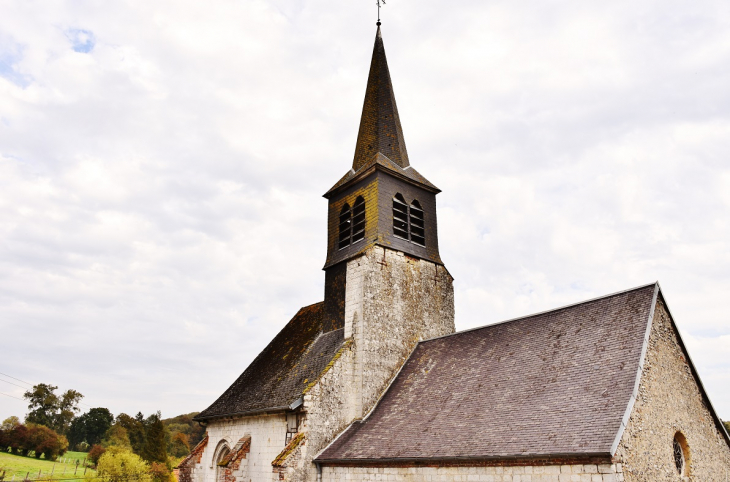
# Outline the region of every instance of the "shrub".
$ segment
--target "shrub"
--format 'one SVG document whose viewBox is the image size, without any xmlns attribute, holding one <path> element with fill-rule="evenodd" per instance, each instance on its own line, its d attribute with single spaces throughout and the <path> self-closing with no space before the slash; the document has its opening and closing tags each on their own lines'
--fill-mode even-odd
<svg viewBox="0 0 730 482">
<path fill-rule="evenodd" d="M 88 479 L 93 480 L 102 480 L 105 482 L 126 482 L 130 481 L 141 482 L 152 482 L 149 472 L 149 466 L 138 456 L 127 450 L 116 447 L 111 447 L 98 459 L 97 470 L 97 476 L 89 476 Z"/>
<path fill-rule="evenodd" d="M 106 451 L 106 449 L 100 445 L 96 445 L 92 446 L 88 453 L 88 457 L 91 462 L 96 466 L 98 463 L 100 458 Z"/>
<path fill-rule="evenodd" d="M 149 470 L 152 482 L 175 482 L 174 476 L 169 469 L 166 464 L 156 462 L 152 462 Z"/>
</svg>

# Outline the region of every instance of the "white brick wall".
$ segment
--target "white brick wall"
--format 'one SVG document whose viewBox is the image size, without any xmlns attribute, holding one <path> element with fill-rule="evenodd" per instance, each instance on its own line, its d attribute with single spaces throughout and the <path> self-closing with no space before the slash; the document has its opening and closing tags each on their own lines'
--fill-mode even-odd
<svg viewBox="0 0 730 482">
<path fill-rule="evenodd" d="M 551 482 L 619 482 L 624 480 L 621 464 L 601 465 L 587 465 L 537 466 L 490 467 L 322 467 L 322 482 L 340 482 L 344 481 L 361 482 L 379 481 L 406 482 Z"/>
<path fill-rule="evenodd" d="M 225 439 L 231 449 L 245 435 L 251 435 L 251 450 L 247 456 L 250 481 L 261 482 L 270 482 L 274 481 L 271 463 L 285 447 L 286 427 L 286 421 L 283 414 L 270 415 L 253 416 L 231 420 L 213 421 L 207 426 L 209 441 L 201 459 L 201 464 L 196 465 L 195 476 L 196 482 L 215 482 L 216 472 L 216 466 L 213 461 L 214 454 L 221 440 Z"/>
</svg>

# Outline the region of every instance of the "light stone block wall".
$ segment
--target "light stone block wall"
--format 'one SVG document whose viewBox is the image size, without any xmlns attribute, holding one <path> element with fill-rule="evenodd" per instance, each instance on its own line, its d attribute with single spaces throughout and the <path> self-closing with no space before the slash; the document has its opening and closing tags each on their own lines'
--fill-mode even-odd
<svg viewBox="0 0 730 482">
<path fill-rule="evenodd" d="M 716 425 L 708 407 L 704 402 L 698 386 L 681 347 L 676 333 L 670 322 L 670 315 L 661 298 L 657 302 L 637 398 L 616 454 L 623 463 L 626 482 L 655 482 L 688 480 L 706 482 L 730 482 L 730 448 Z M 686 438 L 689 449 L 688 478 L 681 478 L 676 470 L 673 455 L 673 438 L 679 430 Z"/>
<path fill-rule="evenodd" d="M 304 443 L 287 458 L 292 462 L 286 464 L 285 480 L 293 482 L 316 481 L 316 471 L 312 459 L 354 420 L 360 418 L 372 408 L 419 340 L 454 332 L 454 315 L 452 278 L 443 266 L 403 255 L 403 253 L 375 246 L 359 257 L 347 262 L 345 302 L 345 336 L 349 341 L 325 373 L 305 394 L 303 410 L 306 414 L 302 427 L 306 437 Z"/>
<path fill-rule="evenodd" d="M 344 481 L 361 482 L 381 481 L 404 482 L 562 482 L 624 482 L 621 464 L 609 464 L 601 465 L 589 464 L 587 465 L 521 466 L 473 467 L 460 466 L 450 467 L 332 467 L 326 466 L 322 468 L 322 482 L 340 482 Z"/>
<path fill-rule="evenodd" d="M 196 482 L 216 482 L 217 467 L 213 459 L 222 440 L 226 441 L 231 450 L 242 437 L 251 435 L 251 447 L 247 459 L 247 466 L 248 476 L 245 481 L 237 478 L 236 482 L 270 482 L 275 481 L 271 463 L 285 447 L 286 427 L 286 420 L 284 414 L 272 414 L 243 417 L 226 420 L 215 420 L 209 423 L 207 427 L 209 441 L 201 458 L 201 463 L 196 465 L 193 477 Z"/>
<path fill-rule="evenodd" d="M 362 417 L 373 407 L 415 346 L 418 341 L 448 334 L 455 333 L 453 279 L 444 266 L 406 255 L 402 252 L 375 246 L 363 255 L 348 262 L 348 275 L 346 291 L 345 323 L 351 325 L 356 350 L 353 370 L 356 395 L 355 417 Z M 351 283 L 350 272 L 353 276 Z"/>
</svg>

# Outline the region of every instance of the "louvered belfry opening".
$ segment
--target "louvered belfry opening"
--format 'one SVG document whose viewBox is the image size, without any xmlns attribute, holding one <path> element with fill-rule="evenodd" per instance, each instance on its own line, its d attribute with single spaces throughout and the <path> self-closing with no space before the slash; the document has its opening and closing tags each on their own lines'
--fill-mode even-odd
<svg viewBox="0 0 730 482">
<path fill-rule="evenodd" d="M 420 204 L 416 199 L 410 205 L 409 222 L 411 241 L 425 247 L 424 213 Z"/>
<path fill-rule="evenodd" d="M 393 229 L 394 235 L 405 239 L 409 239 L 408 234 L 408 206 L 400 193 L 397 193 L 393 199 Z"/>
<path fill-rule="evenodd" d="M 393 197 L 393 232 L 395 236 L 408 240 L 421 246 L 425 246 L 425 235 L 424 212 L 420 204 L 417 200 L 413 200 L 409 206 L 402 194 L 398 193 Z"/>
<path fill-rule="evenodd" d="M 358 196 L 353 206 L 353 216 L 352 239 L 352 244 L 353 244 L 363 239 L 365 234 L 365 202 L 363 196 Z"/>
<path fill-rule="evenodd" d="M 339 219 L 339 227 L 338 248 L 342 249 L 363 239 L 365 235 L 365 202 L 363 196 L 358 196 L 355 201 L 351 210 L 349 204 L 345 203 L 340 212 Z"/>
<path fill-rule="evenodd" d="M 350 208 L 349 204 L 346 203 L 342 208 L 340 213 L 339 220 L 339 249 L 345 248 L 350 245 L 351 241 L 352 227 L 352 212 Z"/>
</svg>

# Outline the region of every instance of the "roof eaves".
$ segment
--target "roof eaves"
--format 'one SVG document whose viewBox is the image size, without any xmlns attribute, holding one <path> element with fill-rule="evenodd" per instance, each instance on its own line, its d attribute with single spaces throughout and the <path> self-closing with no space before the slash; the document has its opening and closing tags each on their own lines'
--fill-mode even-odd
<svg viewBox="0 0 730 482">
<path fill-rule="evenodd" d="M 551 459 L 582 459 L 601 458 L 610 461 L 612 455 L 607 452 L 587 452 L 583 453 L 558 453 L 506 455 L 484 456 L 427 457 L 405 458 L 386 458 L 370 459 L 362 458 L 320 459 L 316 456 L 314 462 L 325 465 L 348 464 L 388 464 L 397 463 L 401 464 L 434 463 L 452 463 L 476 461 L 496 461 L 509 460 L 513 461 L 520 460 Z"/>
<path fill-rule="evenodd" d="M 267 413 L 278 413 L 290 410 L 289 409 L 289 405 L 285 405 L 283 406 L 279 406 L 254 410 L 224 414 L 206 416 L 202 417 L 198 416 L 193 417 L 192 421 L 199 421 L 199 422 L 231 417 L 237 417 L 255 415 L 259 415 Z"/>
<path fill-rule="evenodd" d="M 574 303 L 555 308 L 534 313 L 524 316 L 509 319 L 494 323 L 467 329 L 449 334 L 434 337 L 419 341 L 419 344 L 428 342 L 444 338 L 460 335 L 479 330 L 526 319 L 545 314 L 597 301 L 633 291 L 639 290 L 658 283 L 659 282 L 654 282 L 605 295 Z"/>
</svg>

